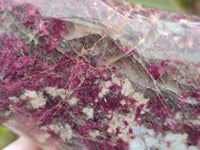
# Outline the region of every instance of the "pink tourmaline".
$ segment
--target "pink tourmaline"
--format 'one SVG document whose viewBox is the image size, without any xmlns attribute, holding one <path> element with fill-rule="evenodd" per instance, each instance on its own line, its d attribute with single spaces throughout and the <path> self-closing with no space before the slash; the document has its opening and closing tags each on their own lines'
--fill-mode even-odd
<svg viewBox="0 0 200 150">
<path fill-rule="evenodd" d="M 161 10 L 143 7 L 125 2 L 123 4 L 112 0 L 0 0 L 0 120 L 1 124 L 29 137 L 47 150 L 85 149 L 90 150 L 123 150 L 127 149 L 154 150 L 159 149 L 164 150 L 200 150 L 200 47 L 200 18 Z"/>
</svg>

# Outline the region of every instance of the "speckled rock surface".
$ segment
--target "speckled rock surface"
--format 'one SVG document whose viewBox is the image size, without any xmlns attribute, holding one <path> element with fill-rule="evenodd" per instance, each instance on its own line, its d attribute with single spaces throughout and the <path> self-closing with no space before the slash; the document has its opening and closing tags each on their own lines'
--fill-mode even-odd
<svg viewBox="0 0 200 150">
<path fill-rule="evenodd" d="M 166 11 L 146 8 L 136 5 L 108 0 L 0 0 L 0 123 L 29 137 L 35 141 L 43 148 L 49 150 L 83 150 L 127 150 L 196 150 L 200 149 L 200 44 L 200 19 Z"/>
</svg>

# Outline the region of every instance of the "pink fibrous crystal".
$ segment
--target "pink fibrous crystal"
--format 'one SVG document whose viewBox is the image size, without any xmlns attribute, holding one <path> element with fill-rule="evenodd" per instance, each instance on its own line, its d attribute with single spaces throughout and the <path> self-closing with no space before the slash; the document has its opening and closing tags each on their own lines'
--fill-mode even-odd
<svg viewBox="0 0 200 150">
<path fill-rule="evenodd" d="M 83 149 L 94 150 L 98 149 L 102 150 L 141 149 L 155 149 L 179 149 L 198 150 L 200 146 L 200 46 L 199 38 L 200 34 L 200 18 L 156 9 L 146 8 L 125 2 L 120 3 L 115 1 L 99 0 L 0 0 L 0 123 L 32 139 L 46 150 Z"/>
</svg>

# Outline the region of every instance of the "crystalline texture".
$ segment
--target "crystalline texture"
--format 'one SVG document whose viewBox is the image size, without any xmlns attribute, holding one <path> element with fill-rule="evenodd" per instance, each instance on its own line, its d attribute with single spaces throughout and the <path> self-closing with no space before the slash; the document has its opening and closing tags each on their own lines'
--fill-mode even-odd
<svg viewBox="0 0 200 150">
<path fill-rule="evenodd" d="M 121 3 L 114 1 L 104 0 L 0 0 L 0 123 L 31 138 L 44 148 L 48 150 L 80 149 L 97 150 L 138 149 L 151 149 L 198 150 L 200 146 L 200 45 L 199 39 L 200 35 L 200 19 L 198 18 L 156 9 L 144 8 L 138 5 L 129 4 L 123 1 Z"/>
</svg>

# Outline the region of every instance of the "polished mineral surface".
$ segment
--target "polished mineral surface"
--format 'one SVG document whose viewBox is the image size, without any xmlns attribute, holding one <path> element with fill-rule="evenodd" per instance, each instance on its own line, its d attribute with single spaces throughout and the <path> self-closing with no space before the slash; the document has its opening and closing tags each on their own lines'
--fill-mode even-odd
<svg viewBox="0 0 200 150">
<path fill-rule="evenodd" d="M 137 150 L 200 150 L 200 19 L 166 11 L 154 9 L 144 8 L 139 5 L 129 4 L 123 1 L 119 2 L 107 0 L 0 0 L 0 123 L 34 140 L 45 149 L 50 150 L 82 149 L 91 150 Z"/>
</svg>

